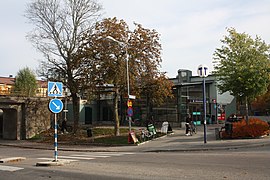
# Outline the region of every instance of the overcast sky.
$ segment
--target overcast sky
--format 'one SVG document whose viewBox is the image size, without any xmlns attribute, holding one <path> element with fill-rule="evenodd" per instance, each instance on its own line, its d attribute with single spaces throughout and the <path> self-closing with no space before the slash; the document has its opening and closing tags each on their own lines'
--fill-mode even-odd
<svg viewBox="0 0 270 180">
<path fill-rule="evenodd" d="M 226 27 L 232 27 L 236 28 L 237 32 L 245 32 L 254 37 L 258 35 L 269 44 L 270 42 L 270 0 L 98 0 L 103 5 L 104 17 L 114 17 L 125 20 L 132 29 L 134 22 L 142 24 L 144 28 L 155 29 L 160 34 L 162 47 L 163 48 L 162 55 L 163 60 L 162 65 L 162 71 L 165 71 L 169 77 L 176 77 L 178 69 L 189 69 L 193 71 L 193 75 L 197 75 L 196 69 L 200 64 L 204 64 L 208 66 L 212 69 L 212 56 L 216 48 L 221 47 L 220 40 L 227 34 Z M 0 21 L 1 25 L 0 32 L 0 76 L 16 75 L 18 71 L 26 66 L 35 69 L 38 67 L 39 61 L 42 57 L 32 46 L 30 42 L 26 40 L 25 36 L 33 27 L 26 23 L 28 21 L 23 16 L 26 5 L 31 0 L 1 0 L 0 5 Z"/>
</svg>

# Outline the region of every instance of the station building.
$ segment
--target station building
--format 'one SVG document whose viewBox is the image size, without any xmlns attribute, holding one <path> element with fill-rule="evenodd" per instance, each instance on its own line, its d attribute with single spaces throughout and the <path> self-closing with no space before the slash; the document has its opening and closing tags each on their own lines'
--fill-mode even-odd
<svg viewBox="0 0 270 180">
<path fill-rule="evenodd" d="M 185 121 L 187 114 L 191 114 L 194 121 L 199 125 L 203 122 L 204 113 L 203 100 L 203 80 L 201 77 L 192 75 L 192 71 L 184 69 L 179 69 L 176 77 L 169 79 L 175 84 L 173 89 L 176 100 L 177 112 L 177 121 L 183 124 Z M 215 76 L 211 75 L 205 77 L 206 108 L 207 123 L 212 124 L 210 123 L 215 123 L 222 122 L 231 114 L 236 112 L 236 102 L 234 97 L 227 92 L 222 94 L 218 91 L 217 86 L 217 80 Z"/>
</svg>

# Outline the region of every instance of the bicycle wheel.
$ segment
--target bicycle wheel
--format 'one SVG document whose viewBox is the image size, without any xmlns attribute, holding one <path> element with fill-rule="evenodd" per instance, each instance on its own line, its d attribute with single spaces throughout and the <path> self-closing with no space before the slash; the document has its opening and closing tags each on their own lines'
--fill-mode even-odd
<svg viewBox="0 0 270 180">
<path fill-rule="evenodd" d="M 194 135 L 193 134 L 193 128 L 194 127 L 190 126 L 189 131 L 190 132 L 190 136 Z"/>
<path fill-rule="evenodd" d="M 196 134 L 197 133 L 197 129 L 195 125 L 193 128 L 193 133 Z"/>
</svg>

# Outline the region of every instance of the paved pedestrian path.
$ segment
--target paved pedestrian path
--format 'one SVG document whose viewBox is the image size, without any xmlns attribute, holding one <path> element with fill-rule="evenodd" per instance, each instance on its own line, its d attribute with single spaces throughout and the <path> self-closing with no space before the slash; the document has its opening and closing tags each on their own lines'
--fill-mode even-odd
<svg viewBox="0 0 270 180">
<path fill-rule="evenodd" d="M 137 146 L 116 146 L 110 147 L 106 146 L 82 145 L 66 145 L 58 144 L 58 151 L 70 151 L 93 152 L 151 152 L 174 151 L 191 151 L 214 150 L 220 150 L 233 149 L 253 147 L 264 146 L 270 145 L 270 136 L 254 139 L 243 139 L 221 140 L 216 140 L 215 129 L 219 125 L 207 125 L 207 141 L 208 142 L 204 143 L 204 135 L 203 126 L 199 126 L 197 130 L 197 134 L 190 136 L 185 136 L 185 128 L 174 128 L 172 134 L 143 143 Z M 48 149 L 53 150 L 53 144 L 45 144 L 37 143 L 25 140 L 16 141 L 0 140 L 0 146 L 10 146 L 26 148 L 43 149 Z"/>
</svg>

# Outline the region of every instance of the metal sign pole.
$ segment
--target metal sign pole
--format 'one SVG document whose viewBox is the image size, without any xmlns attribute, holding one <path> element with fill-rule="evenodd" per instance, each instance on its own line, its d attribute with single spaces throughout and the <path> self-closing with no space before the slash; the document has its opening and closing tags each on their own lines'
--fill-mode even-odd
<svg viewBox="0 0 270 180">
<path fill-rule="evenodd" d="M 129 132 L 131 132 L 131 117 L 128 117 L 129 121 Z"/>
<path fill-rule="evenodd" d="M 203 99 L 204 113 L 204 143 L 207 143 L 207 138 L 206 133 L 207 135 L 206 128 L 207 130 L 206 121 L 206 92 L 205 88 L 206 90 L 205 83 L 205 79 L 203 76 Z"/>
<path fill-rule="evenodd" d="M 58 161 L 57 156 L 58 158 L 57 145 L 58 145 L 57 142 L 57 135 L 58 137 L 57 130 L 58 125 L 57 122 L 57 115 L 55 112 L 55 119 L 54 117 L 55 121 L 54 134 L 54 161 L 57 162 Z"/>
</svg>

